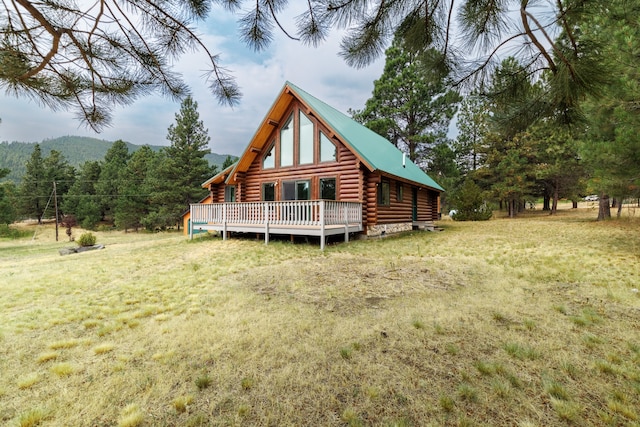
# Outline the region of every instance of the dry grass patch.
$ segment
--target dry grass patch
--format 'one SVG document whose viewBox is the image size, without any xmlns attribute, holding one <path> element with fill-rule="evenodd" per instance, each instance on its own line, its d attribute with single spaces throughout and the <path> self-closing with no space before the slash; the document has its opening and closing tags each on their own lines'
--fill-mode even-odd
<svg viewBox="0 0 640 427">
<path fill-rule="evenodd" d="M 636 335 L 640 325 L 640 299 L 634 291 L 640 266 L 640 220 L 594 222 L 590 211 L 562 211 L 556 218 L 536 211 L 515 220 L 499 219 L 483 223 L 441 222 L 443 233 L 415 233 L 397 237 L 329 246 L 323 254 L 316 245 L 234 239 L 225 240 L 206 238 L 191 242 L 176 234 L 96 233 L 107 249 L 70 257 L 59 257 L 52 230 L 44 228 L 35 240 L 0 242 L 0 370 L 0 425 L 16 425 L 21 413 L 12 408 L 49 408 L 46 417 L 37 422 L 48 425 L 213 425 L 392 425 L 403 426 L 434 425 L 623 425 L 636 422 L 640 405 L 640 344 Z M 25 389 L 17 384 L 32 371 L 43 378 Z M 68 370 L 61 379 L 49 369 Z"/>
<path fill-rule="evenodd" d="M 180 396 L 174 399 L 172 403 L 174 408 L 178 413 L 182 413 L 186 411 L 187 410 L 187 406 L 193 403 L 193 396 L 191 395 L 187 395 L 185 396 Z"/>
<path fill-rule="evenodd" d="M 70 340 L 57 341 L 49 344 L 48 347 L 53 350 L 64 349 L 69 349 L 74 347 L 78 345 L 79 341 L 74 339 L 70 339 Z"/>
<path fill-rule="evenodd" d="M 40 425 L 47 417 L 47 412 L 41 409 L 37 408 L 26 411 L 18 416 L 17 425 L 20 427 L 34 427 Z"/>
<path fill-rule="evenodd" d="M 138 405 L 134 404 L 130 404 L 122 410 L 121 414 L 118 420 L 118 427 L 137 427 L 143 424 L 144 419 L 144 415 Z"/>
<path fill-rule="evenodd" d="M 115 346 L 113 343 L 103 343 L 98 345 L 93 348 L 94 353 L 98 355 L 108 353 L 114 350 Z"/>
<path fill-rule="evenodd" d="M 63 363 L 58 363 L 52 366 L 51 365 L 50 371 L 54 374 L 60 377 L 63 377 L 68 376 L 74 373 L 77 369 L 75 366 L 70 363 L 66 362 L 61 362 Z"/>
<path fill-rule="evenodd" d="M 37 362 L 40 363 L 44 363 L 55 360 L 59 357 L 60 354 L 56 351 L 47 351 L 49 352 L 40 353 L 42 354 L 38 355 Z"/>
<path fill-rule="evenodd" d="M 17 381 L 17 385 L 19 389 L 26 389 L 30 388 L 39 382 L 40 382 L 41 378 L 40 374 L 33 372 L 21 378 Z"/>
</svg>

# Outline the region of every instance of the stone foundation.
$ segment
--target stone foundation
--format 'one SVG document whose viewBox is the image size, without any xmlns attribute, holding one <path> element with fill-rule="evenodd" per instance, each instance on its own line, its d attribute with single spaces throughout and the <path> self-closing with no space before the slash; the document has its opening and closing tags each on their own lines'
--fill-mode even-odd
<svg viewBox="0 0 640 427">
<path fill-rule="evenodd" d="M 413 229 L 413 222 L 407 222 L 405 223 L 381 224 L 377 225 L 367 226 L 366 233 L 366 237 L 377 237 L 409 231 Z"/>
</svg>

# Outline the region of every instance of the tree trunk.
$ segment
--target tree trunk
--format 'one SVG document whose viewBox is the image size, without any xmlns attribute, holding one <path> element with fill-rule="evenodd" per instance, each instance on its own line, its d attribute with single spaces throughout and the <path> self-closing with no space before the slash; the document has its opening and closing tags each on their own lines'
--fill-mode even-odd
<svg viewBox="0 0 640 427">
<path fill-rule="evenodd" d="M 553 198 L 551 210 L 550 215 L 552 215 L 556 214 L 557 210 L 558 201 L 559 195 L 559 190 L 558 185 L 555 185 L 553 191 Z"/>
<path fill-rule="evenodd" d="M 572 200 L 572 209 L 577 209 L 578 207 L 578 200 Z"/>
<path fill-rule="evenodd" d="M 620 201 L 618 205 L 617 214 L 617 215 L 618 220 L 621 216 L 621 213 L 623 205 L 624 204 Z"/>
<path fill-rule="evenodd" d="M 550 196 L 546 194 L 545 193 L 543 200 L 543 211 L 549 211 L 550 209 Z"/>
<path fill-rule="evenodd" d="M 517 211 L 518 202 L 517 200 L 512 198 L 508 202 L 509 219 L 510 218 L 515 218 Z"/>
<path fill-rule="evenodd" d="M 609 201 L 609 196 L 603 193 L 599 199 L 599 209 L 597 221 L 609 219 L 611 218 L 610 206 Z"/>
</svg>

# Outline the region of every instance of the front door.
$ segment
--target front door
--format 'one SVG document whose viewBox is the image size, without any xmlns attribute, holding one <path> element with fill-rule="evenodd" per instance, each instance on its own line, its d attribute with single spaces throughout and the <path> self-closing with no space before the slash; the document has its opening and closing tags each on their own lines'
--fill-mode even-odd
<svg viewBox="0 0 640 427">
<path fill-rule="evenodd" d="M 412 220 L 417 222 L 418 218 L 418 192 L 417 188 L 413 187 L 412 190 Z"/>
</svg>

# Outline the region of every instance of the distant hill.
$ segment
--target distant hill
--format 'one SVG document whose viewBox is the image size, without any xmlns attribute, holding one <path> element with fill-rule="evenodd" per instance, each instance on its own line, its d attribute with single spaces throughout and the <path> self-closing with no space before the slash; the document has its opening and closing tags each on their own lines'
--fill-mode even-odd
<svg viewBox="0 0 640 427">
<path fill-rule="evenodd" d="M 69 163 L 77 168 L 86 161 L 98 161 L 103 160 L 106 153 L 114 142 L 89 137 L 71 136 L 64 136 L 59 138 L 43 140 L 39 143 L 44 157 L 48 156 L 52 150 L 56 150 L 63 154 Z M 12 171 L 5 179 L 19 182 L 24 174 L 26 163 L 30 158 L 36 143 L 14 142 L 0 142 L 0 169 L 7 168 Z M 216 165 L 219 169 L 227 157 L 226 154 L 211 153 L 205 156 L 211 165 Z M 137 151 L 141 146 L 126 142 L 131 153 Z M 150 145 L 152 150 L 158 151 L 164 146 Z M 235 159 L 236 155 L 231 157 Z"/>
</svg>

